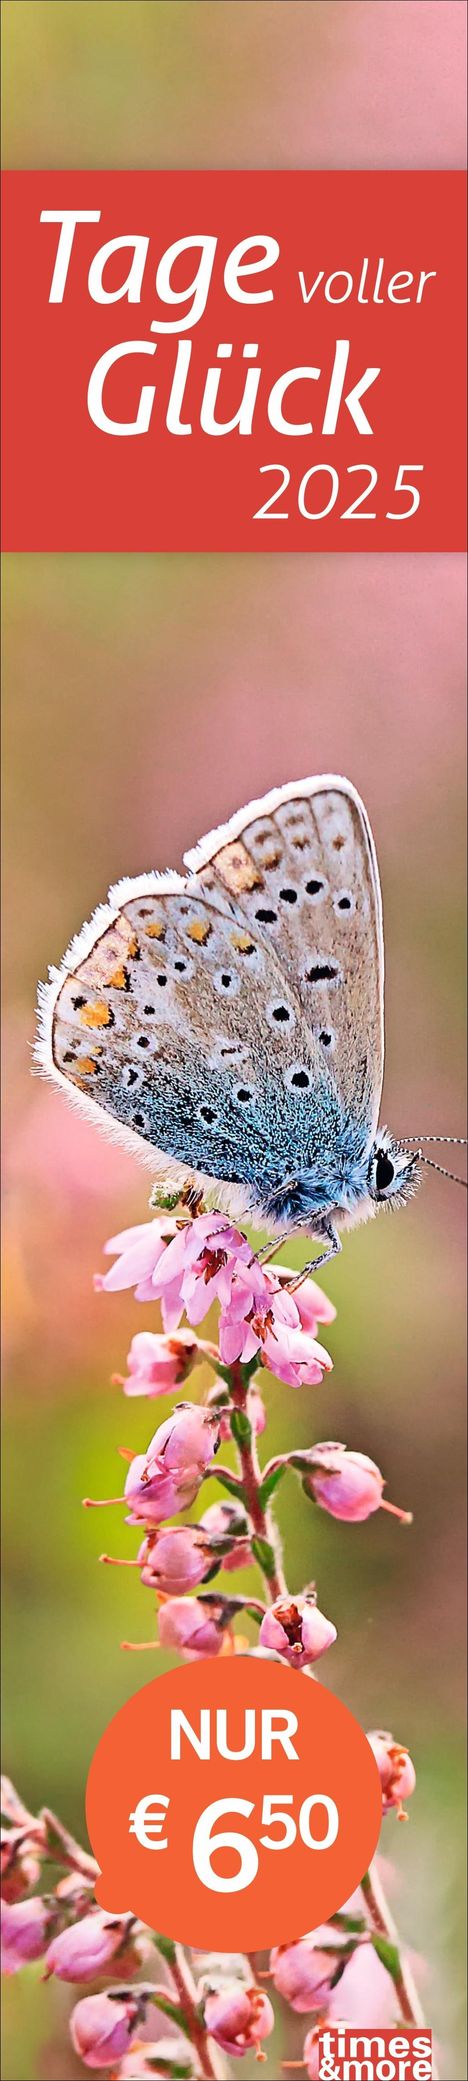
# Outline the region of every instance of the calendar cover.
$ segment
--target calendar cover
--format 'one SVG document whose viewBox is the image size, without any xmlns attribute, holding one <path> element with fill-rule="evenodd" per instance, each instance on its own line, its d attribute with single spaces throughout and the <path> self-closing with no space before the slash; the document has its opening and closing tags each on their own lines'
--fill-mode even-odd
<svg viewBox="0 0 468 2081">
<path fill-rule="evenodd" d="M 463 2023 L 464 1670 L 463 1590 L 465 1120 L 464 1115 L 465 538 L 465 0 L 4 0 L 3 351 L 4 907 L 4 1700 L 2 1902 L 4 2081 L 127 2081 L 302 2075 L 318 2081 L 467 2081 Z"/>
</svg>

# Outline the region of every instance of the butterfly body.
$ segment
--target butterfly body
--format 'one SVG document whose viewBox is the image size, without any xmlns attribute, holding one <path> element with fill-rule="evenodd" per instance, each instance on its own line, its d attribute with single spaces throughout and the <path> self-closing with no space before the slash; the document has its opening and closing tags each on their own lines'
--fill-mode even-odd
<svg viewBox="0 0 468 2081">
<path fill-rule="evenodd" d="M 334 775 L 290 784 L 249 805 L 186 857 L 186 875 L 153 873 L 120 883 L 71 947 L 42 995 L 40 1061 L 85 1109 L 145 1155 L 156 1175 L 201 1188 L 212 1203 L 277 1231 L 299 1229 L 338 1248 L 338 1230 L 374 1212 L 378 1201 L 415 1184 L 415 1160 L 377 1128 L 383 1073 L 383 944 L 380 887 L 375 849 L 365 808 L 351 783 Z"/>
</svg>

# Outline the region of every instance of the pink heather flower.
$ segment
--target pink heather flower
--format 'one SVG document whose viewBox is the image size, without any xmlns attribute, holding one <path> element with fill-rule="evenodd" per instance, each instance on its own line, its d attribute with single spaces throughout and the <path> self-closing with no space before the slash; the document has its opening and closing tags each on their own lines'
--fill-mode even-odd
<svg viewBox="0 0 468 2081">
<path fill-rule="evenodd" d="M 117 1262 L 103 1275 L 95 1275 L 95 1290 L 118 1291 L 134 1286 L 136 1300 L 155 1299 L 152 1283 L 154 1273 L 167 1245 L 177 1232 L 177 1221 L 172 1217 L 164 1215 L 150 1221 L 130 1227 L 111 1238 L 104 1246 L 105 1255 L 115 1255 Z"/>
<path fill-rule="evenodd" d="M 171 1416 L 156 1431 L 145 1454 L 135 1456 L 131 1462 L 125 1486 L 125 1495 L 131 1506 L 130 1522 L 144 1522 L 158 1524 L 175 1513 L 190 1506 L 197 1494 L 205 1473 L 219 1442 L 219 1427 L 215 1416 L 202 1407 L 189 1403 L 176 1406 Z"/>
<path fill-rule="evenodd" d="M 337 1637 L 336 1629 L 318 1608 L 312 1595 L 300 1595 L 296 1600 L 281 1597 L 266 1611 L 261 1623 L 259 1638 L 260 1646 L 277 1651 L 293 1668 L 302 1668 L 318 1659 L 327 1648 L 331 1646 Z"/>
<path fill-rule="evenodd" d="M 228 1366 L 239 1361 L 247 1363 L 259 1352 L 262 1364 L 288 1384 L 295 1386 L 320 1384 L 324 1371 L 332 1370 L 332 1362 L 328 1353 L 303 1329 L 295 1296 L 279 1286 L 272 1275 L 256 1264 L 245 1269 L 233 1282 L 230 1301 L 222 1310 L 219 1328 L 219 1337 L 222 1362 Z"/>
<path fill-rule="evenodd" d="M 341 1977 L 346 1956 L 346 1937 L 340 1937 L 330 1925 L 323 1925 L 293 1943 L 275 1948 L 271 1953 L 270 1964 L 275 1988 L 294 2011 L 302 2014 L 314 2009 L 327 2009 L 331 1991 Z"/>
<path fill-rule="evenodd" d="M 96 2069 L 110 2068 L 119 2062 L 130 2049 L 135 2030 L 144 2019 L 148 1998 L 144 1989 L 138 1985 L 135 1990 L 121 1989 L 108 1993 L 104 1992 L 83 1998 L 73 2009 L 70 2021 L 70 2031 L 74 2049 L 86 2066 Z"/>
<path fill-rule="evenodd" d="M 348 2027 L 381 2028 L 395 2024 L 395 1989 L 390 1975 L 377 1956 L 372 1943 L 365 1942 L 357 1945 L 346 1964 L 342 1978 L 331 1992 L 328 2010 L 329 2021 L 344 2020 Z"/>
<path fill-rule="evenodd" d="M 400 1819 L 406 1818 L 403 1802 L 413 1794 L 416 1782 L 415 1769 L 407 1749 L 395 1741 L 390 1733 L 383 1731 L 373 1731 L 367 1735 L 378 1766 L 382 1789 L 382 1800 L 384 1813 L 396 1808 Z"/>
<path fill-rule="evenodd" d="M 383 1499 L 384 1482 L 378 1466 L 366 1455 L 334 1442 L 315 1445 L 309 1456 L 310 1471 L 305 1474 L 303 1485 L 306 1493 L 335 1518 L 349 1522 L 362 1522 L 381 1507 L 406 1522 L 412 1521 L 409 1515 Z"/>
<path fill-rule="evenodd" d="M 1 1936 L 2 1970 L 6 1975 L 11 1975 L 27 1963 L 42 1957 L 47 1948 L 52 1926 L 52 1913 L 50 1907 L 38 1896 L 12 1904 L 2 1900 L 1 1907 Z"/>
<path fill-rule="evenodd" d="M 272 2005 L 267 1995 L 255 1986 L 245 1987 L 237 1980 L 206 1996 L 204 2007 L 204 2020 L 207 2031 L 230 2057 L 241 2057 L 252 2048 L 258 2048 L 262 2039 L 270 2035 L 274 2027 L 275 2020 Z"/>
<path fill-rule="evenodd" d="M 181 1329 L 172 1337 L 147 1331 L 136 1333 L 133 1337 L 127 1359 L 128 1375 L 123 1379 L 115 1376 L 127 1396 L 145 1396 L 149 1398 L 163 1395 L 183 1383 L 196 1363 L 202 1359 L 203 1353 L 196 1338 L 190 1330 Z"/>
<path fill-rule="evenodd" d="M 219 1212 L 200 1215 L 177 1232 L 157 1266 L 152 1279 L 153 1295 L 161 1300 L 163 1319 L 166 1330 L 171 1331 L 177 1327 L 184 1309 L 191 1324 L 197 1326 L 217 1298 L 223 1310 L 230 1301 L 233 1281 L 239 1265 L 248 1266 L 252 1264 L 252 1252 L 246 1238 Z"/>
<path fill-rule="evenodd" d="M 329 1326 L 336 1318 L 336 1309 L 328 1297 L 314 1280 L 308 1277 L 298 1287 L 293 1296 L 299 1315 L 302 1328 L 315 1338 L 318 1324 Z M 297 1278 L 297 1271 L 282 1265 L 276 1265 L 275 1270 L 275 1277 L 281 1285 Z"/>
<path fill-rule="evenodd" d="M 1 1898 L 10 1904 L 17 1903 L 36 1884 L 40 1873 L 40 1858 L 24 1827 L 1 1830 Z"/>
<path fill-rule="evenodd" d="M 222 1601 L 213 1599 L 204 1604 L 198 1599 L 172 1598 L 161 1605 L 159 1612 L 159 1640 L 162 1647 L 181 1652 L 186 1660 L 193 1660 L 199 1657 L 217 1655 L 222 1649 L 227 1619 L 226 1609 Z"/>
<path fill-rule="evenodd" d="M 46 1975 L 55 1974 L 59 1979 L 75 1982 L 93 1981 L 105 1975 L 121 1978 L 140 1968 L 146 1949 L 145 1941 L 138 1942 L 134 1918 L 130 1915 L 117 1917 L 98 1909 L 94 1909 L 72 1925 L 59 1932 L 53 1939 L 46 1956 Z"/>
<path fill-rule="evenodd" d="M 230 1571 L 251 1565 L 253 1560 L 247 1516 L 242 1506 L 235 1501 L 227 1499 L 211 1504 L 200 1521 L 200 1528 L 204 1529 L 211 1543 L 211 1560 L 213 1565 L 216 1552 L 219 1556 L 219 1565 Z"/>
<path fill-rule="evenodd" d="M 199 1526 L 189 1525 L 182 1527 L 172 1527 L 150 1533 L 140 1549 L 138 1560 L 142 1565 L 141 1580 L 144 1585 L 160 1590 L 165 1594 L 184 1593 L 198 1586 L 213 1569 L 214 1559 L 208 1538 Z"/>
</svg>

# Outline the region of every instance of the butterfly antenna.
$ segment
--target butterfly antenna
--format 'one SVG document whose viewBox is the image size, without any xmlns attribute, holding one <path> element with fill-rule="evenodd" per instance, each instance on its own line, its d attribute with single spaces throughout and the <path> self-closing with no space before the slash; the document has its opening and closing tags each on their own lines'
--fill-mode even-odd
<svg viewBox="0 0 468 2081">
<path fill-rule="evenodd" d="M 468 1181 L 461 1178 L 436 1162 L 419 1151 L 419 1160 L 433 1169 L 440 1174 L 468 1190 Z M 450 1139 L 441 1137 L 440 1139 Z"/>
<path fill-rule="evenodd" d="M 437 1135 L 415 1135 L 400 1138 L 398 1145 L 400 1147 L 404 1147 L 413 1142 L 427 1142 L 431 1144 L 450 1144 L 460 1146 L 468 1146 L 467 1138 L 457 1136 Z"/>
</svg>

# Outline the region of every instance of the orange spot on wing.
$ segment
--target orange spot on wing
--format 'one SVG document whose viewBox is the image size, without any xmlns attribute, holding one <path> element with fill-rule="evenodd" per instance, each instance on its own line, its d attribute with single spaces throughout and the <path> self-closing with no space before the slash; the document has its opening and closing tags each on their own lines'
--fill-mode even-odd
<svg viewBox="0 0 468 2081">
<path fill-rule="evenodd" d="M 212 929 L 211 924 L 200 919 L 195 919 L 187 928 L 187 932 L 192 941 L 201 946 L 205 945 L 211 935 Z"/>
<path fill-rule="evenodd" d="M 111 1021 L 111 1013 L 110 1008 L 104 1000 L 99 1000 L 93 1005 L 86 1005 L 80 1014 L 80 1023 L 85 1026 L 90 1028 L 107 1026 Z"/>
<path fill-rule="evenodd" d="M 128 977 L 124 962 L 113 971 L 113 973 L 107 978 L 109 986 L 119 989 L 126 989 L 128 984 Z"/>
<path fill-rule="evenodd" d="M 150 939 L 154 939 L 160 941 L 165 941 L 166 929 L 163 923 L 159 921 L 152 921 L 146 928 L 146 934 Z"/>
<path fill-rule="evenodd" d="M 90 1057 L 84 1057 L 79 1060 L 78 1066 L 79 1074 L 86 1077 L 94 1074 L 96 1067 L 96 1060 Z"/>
<path fill-rule="evenodd" d="M 248 933 L 234 933 L 232 936 L 232 943 L 235 949 L 241 953 L 249 954 L 255 950 L 255 944 Z"/>
</svg>

